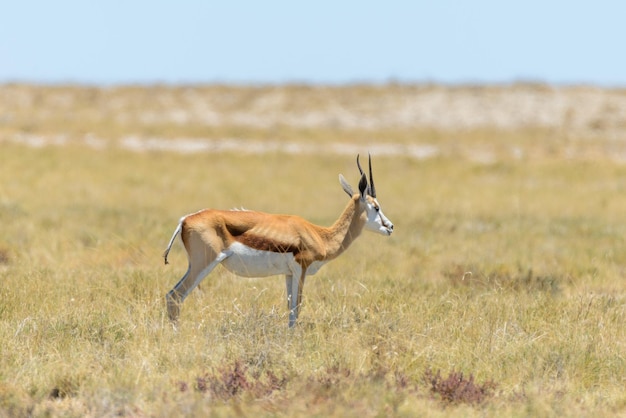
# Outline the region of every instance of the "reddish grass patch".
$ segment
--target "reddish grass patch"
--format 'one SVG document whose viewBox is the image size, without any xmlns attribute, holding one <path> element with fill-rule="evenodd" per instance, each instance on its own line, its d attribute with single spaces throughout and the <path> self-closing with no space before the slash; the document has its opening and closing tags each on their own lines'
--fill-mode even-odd
<svg viewBox="0 0 626 418">
<path fill-rule="evenodd" d="M 430 388 L 430 393 L 445 404 L 459 404 L 463 403 L 470 404 L 480 404 L 493 395 L 496 385 L 493 381 L 488 381 L 478 385 L 471 374 L 467 380 L 461 372 L 452 371 L 445 380 L 441 375 L 439 370 L 434 374 L 431 369 L 427 369 L 424 374 L 424 381 Z"/>
<path fill-rule="evenodd" d="M 240 361 L 236 361 L 231 365 L 224 366 L 220 368 L 214 373 L 207 373 L 196 378 L 192 388 L 196 391 L 205 394 L 207 394 L 216 399 L 227 400 L 240 396 L 244 393 L 248 393 L 256 399 L 268 396 L 275 391 L 283 389 L 289 380 L 285 377 L 277 377 L 271 370 L 266 370 L 265 373 L 250 373 L 247 366 Z M 178 382 L 178 387 L 181 392 L 185 392 L 190 388 L 186 381 Z"/>
</svg>

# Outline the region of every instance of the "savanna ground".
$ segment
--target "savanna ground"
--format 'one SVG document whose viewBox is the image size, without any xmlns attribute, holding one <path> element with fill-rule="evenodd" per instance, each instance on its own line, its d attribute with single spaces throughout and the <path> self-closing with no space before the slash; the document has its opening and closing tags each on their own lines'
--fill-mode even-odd
<svg viewBox="0 0 626 418">
<path fill-rule="evenodd" d="M 622 91 L 525 85 L 497 87 L 379 86 L 313 87 L 91 87 L 0 85 L 0 416 L 519 416 L 626 416 L 626 97 Z M 218 267 L 185 302 L 177 329 L 166 318 L 164 296 L 186 270 L 186 254 L 177 242 L 165 267 L 161 256 L 179 217 L 205 207 L 228 208 L 239 207 L 300 215 L 316 223 L 330 225 L 347 203 L 336 176 L 342 172 L 354 185 L 358 178 L 353 154 L 372 151 L 377 191 L 384 210 L 396 227 L 390 238 L 366 233 L 341 257 L 307 280 L 299 325 L 288 330 L 283 278 L 242 279 Z"/>
</svg>

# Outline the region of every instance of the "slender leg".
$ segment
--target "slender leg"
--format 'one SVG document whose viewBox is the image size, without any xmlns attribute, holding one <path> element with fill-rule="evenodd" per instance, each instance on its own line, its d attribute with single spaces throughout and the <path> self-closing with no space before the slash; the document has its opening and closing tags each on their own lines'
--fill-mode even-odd
<svg viewBox="0 0 626 418">
<path fill-rule="evenodd" d="M 201 270 L 196 266 L 200 264 L 190 260 L 190 264 L 187 272 L 175 286 L 166 296 L 168 314 L 171 321 L 176 321 L 180 312 L 180 306 L 192 290 L 220 263 L 229 256 L 232 254 L 228 252 L 221 252 L 214 260 Z"/>
<path fill-rule="evenodd" d="M 302 289 L 304 284 L 305 272 L 304 270 L 298 275 L 291 274 L 286 276 L 287 296 L 289 315 L 289 327 L 292 328 L 295 324 L 298 317 L 302 299 Z"/>
<path fill-rule="evenodd" d="M 299 283 L 299 276 L 290 275 L 290 284 L 287 285 L 289 294 L 288 293 L 289 313 L 289 326 L 290 328 L 294 327 L 298 316 L 298 303 L 297 298 Z"/>
<path fill-rule="evenodd" d="M 287 293 L 287 297 L 289 313 L 289 328 L 294 327 L 296 322 L 297 316 L 297 299 L 298 283 L 297 279 L 294 280 L 294 275 L 286 275 Z"/>
<path fill-rule="evenodd" d="M 297 300 L 297 306 L 296 317 L 298 317 L 302 302 L 302 296 L 306 272 L 303 270 L 298 283 Z"/>
<path fill-rule="evenodd" d="M 180 313 L 180 306 L 182 303 L 182 296 L 176 289 L 186 282 L 188 277 L 191 270 L 191 265 L 189 265 L 187 271 L 183 277 L 179 281 L 175 287 L 166 294 L 166 301 L 168 314 L 170 321 L 176 321 Z"/>
<path fill-rule="evenodd" d="M 293 297 L 292 286 L 292 275 L 288 273 L 285 277 L 286 287 L 286 292 L 287 306 L 289 312 L 291 309 L 291 301 Z"/>
</svg>

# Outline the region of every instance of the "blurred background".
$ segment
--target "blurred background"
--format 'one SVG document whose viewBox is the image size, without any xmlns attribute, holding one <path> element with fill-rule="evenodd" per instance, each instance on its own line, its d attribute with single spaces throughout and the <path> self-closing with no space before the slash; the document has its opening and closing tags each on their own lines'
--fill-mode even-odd
<svg viewBox="0 0 626 418">
<path fill-rule="evenodd" d="M 229 151 L 351 154 L 366 149 L 378 154 L 414 156 L 421 159 L 441 155 L 460 155 L 479 161 L 557 152 L 561 155 L 626 159 L 621 143 L 626 129 L 626 56 L 621 51 L 626 29 L 621 23 L 626 7 L 618 1 L 578 2 L 549 2 L 531 1 L 513 5 L 486 0 L 468 3 L 448 1 L 329 2 L 301 5 L 285 1 L 251 2 L 209 2 L 185 0 L 175 4 L 137 1 L 131 3 L 63 1 L 48 3 L 29 1 L 8 3 L 0 17 L 0 140 L 36 145 L 79 142 L 96 148 L 113 144 L 121 148 L 196 151 Z M 492 141 L 484 131 L 497 131 L 498 138 Z"/>
</svg>

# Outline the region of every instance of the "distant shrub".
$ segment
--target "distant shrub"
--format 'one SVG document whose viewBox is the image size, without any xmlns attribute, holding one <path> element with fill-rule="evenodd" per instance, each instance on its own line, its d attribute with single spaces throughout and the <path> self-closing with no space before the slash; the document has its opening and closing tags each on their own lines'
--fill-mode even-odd
<svg viewBox="0 0 626 418">
<path fill-rule="evenodd" d="M 441 375 L 439 370 L 434 374 L 431 369 L 427 369 L 424 374 L 424 380 L 430 387 L 430 392 L 441 400 L 445 404 L 458 404 L 462 403 L 469 404 L 479 404 L 485 401 L 489 397 L 493 395 L 496 385 L 493 381 L 488 381 L 481 384 L 475 384 L 473 374 L 467 380 L 461 372 L 452 371 L 445 380 Z"/>
<path fill-rule="evenodd" d="M 53 388 L 49 391 L 49 399 L 62 399 L 75 396 L 77 394 L 80 384 L 76 378 L 65 376 L 57 381 Z"/>
<path fill-rule="evenodd" d="M 0 248 L 0 265 L 8 265 L 10 262 L 10 257 L 9 250 L 4 248 Z"/>
</svg>

